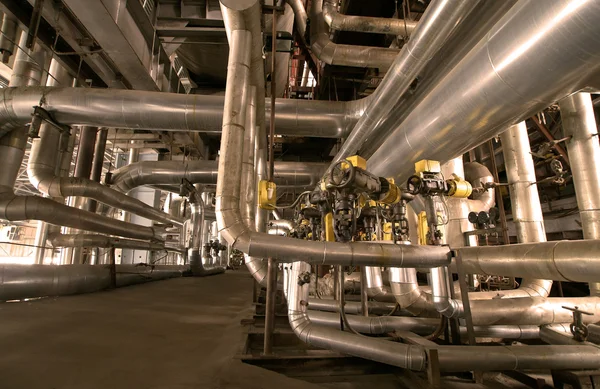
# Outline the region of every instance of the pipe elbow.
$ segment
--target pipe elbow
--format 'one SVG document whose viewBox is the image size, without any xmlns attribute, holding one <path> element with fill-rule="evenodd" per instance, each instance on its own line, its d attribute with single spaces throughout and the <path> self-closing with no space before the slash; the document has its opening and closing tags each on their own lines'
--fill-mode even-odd
<svg viewBox="0 0 600 389">
<path fill-rule="evenodd" d="M 461 301 L 455 299 L 432 296 L 432 303 L 437 312 L 448 318 L 458 318 L 463 317 L 464 313 L 463 305 Z"/>
</svg>

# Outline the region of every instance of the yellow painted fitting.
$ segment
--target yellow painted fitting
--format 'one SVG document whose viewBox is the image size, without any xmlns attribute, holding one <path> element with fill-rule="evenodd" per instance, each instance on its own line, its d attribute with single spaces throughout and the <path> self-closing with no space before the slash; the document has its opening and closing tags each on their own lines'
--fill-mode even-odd
<svg viewBox="0 0 600 389">
<path fill-rule="evenodd" d="M 260 180 L 258 187 L 258 196 L 259 206 L 261 209 L 272 210 L 276 208 L 276 201 L 277 197 L 276 190 L 276 183 L 264 180 Z"/>
<path fill-rule="evenodd" d="M 419 161 L 415 163 L 415 170 L 416 174 L 426 172 L 436 173 L 440 173 L 441 171 L 441 166 L 439 161 L 429 160 L 424 159 Z"/>
<path fill-rule="evenodd" d="M 325 229 L 325 240 L 331 242 L 335 241 L 335 237 L 333 225 L 333 213 L 330 212 L 325 215 L 324 219 Z"/>
<path fill-rule="evenodd" d="M 389 222 L 383 224 L 383 230 L 382 228 L 383 234 L 383 240 L 386 241 L 391 241 L 393 240 L 392 231 L 392 224 Z"/>
<path fill-rule="evenodd" d="M 367 165 L 367 161 L 363 158 L 357 155 L 355 155 L 350 157 L 346 158 L 346 161 L 350 162 L 354 167 L 357 167 L 366 170 Z M 347 168 L 343 163 L 342 165 L 343 168 Z"/>
<path fill-rule="evenodd" d="M 421 245 L 426 245 L 427 243 L 427 235 L 429 231 L 426 212 L 425 213 L 424 211 L 419 213 L 418 218 L 418 244 Z"/>
<path fill-rule="evenodd" d="M 307 226 L 310 224 L 309 220 L 305 219 L 302 219 L 301 224 Z"/>
<path fill-rule="evenodd" d="M 399 202 L 401 197 L 401 190 L 394 183 L 392 179 L 388 179 L 390 185 L 388 191 L 383 197 L 378 200 L 379 203 L 384 204 L 389 204 L 387 205 L 395 204 Z"/>
<path fill-rule="evenodd" d="M 453 174 L 451 179 L 447 181 L 449 188 L 448 196 L 456 197 L 461 198 L 466 198 L 470 196 L 472 192 L 472 186 L 469 182 L 454 174 Z"/>
</svg>

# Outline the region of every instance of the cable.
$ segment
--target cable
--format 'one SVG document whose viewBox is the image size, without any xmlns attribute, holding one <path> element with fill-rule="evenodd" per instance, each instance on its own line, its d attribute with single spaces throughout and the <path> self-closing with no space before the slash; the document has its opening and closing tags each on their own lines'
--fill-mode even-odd
<svg viewBox="0 0 600 389">
<path fill-rule="evenodd" d="M 295 208 L 298 204 L 302 197 L 308 194 L 312 193 L 312 191 L 304 191 L 306 192 L 302 192 L 298 197 L 291 205 L 285 206 L 279 206 L 275 208 L 277 209 L 286 209 Z"/>
</svg>

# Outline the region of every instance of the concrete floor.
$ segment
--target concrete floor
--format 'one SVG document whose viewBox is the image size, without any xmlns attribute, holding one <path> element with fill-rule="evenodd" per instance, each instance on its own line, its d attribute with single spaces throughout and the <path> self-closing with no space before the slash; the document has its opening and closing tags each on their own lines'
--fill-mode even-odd
<svg viewBox="0 0 600 389">
<path fill-rule="evenodd" d="M 345 389 L 395 389 L 424 387 L 411 380 L 407 381 L 392 375 L 376 375 L 341 378 L 317 384 L 295 379 L 258 367 L 246 364 L 233 357 L 241 352 L 246 340 L 246 329 L 239 322 L 253 316 L 251 275 L 245 271 L 230 271 L 223 275 L 203 278 L 179 278 L 84 295 L 42 299 L 26 302 L 0 304 L 0 389 L 103 389 L 136 388 L 153 389 L 224 388 Z M 457 382 L 451 378 L 444 381 L 443 388 L 482 389 L 480 385 Z M 499 385 L 497 381 L 487 388 L 522 388 L 519 384 Z"/>
<path fill-rule="evenodd" d="M 173 279 L 93 294 L 43 299 L 27 302 L 0 304 L 0 389 L 26 389 L 161 388 L 177 389 L 190 388 L 319 388 L 320 386 L 289 378 L 267 370 L 245 364 L 233 358 L 241 349 L 245 338 L 240 320 L 252 316 L 252 280 L 246 271 L 237 271 L 211 277 Z"/>
</svg>

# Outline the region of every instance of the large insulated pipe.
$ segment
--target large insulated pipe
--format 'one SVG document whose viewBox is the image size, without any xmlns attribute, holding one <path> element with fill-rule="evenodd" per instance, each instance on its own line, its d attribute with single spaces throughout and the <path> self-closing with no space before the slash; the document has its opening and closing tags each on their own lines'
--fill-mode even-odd
<svg viewBox="0 0 600 389">
<path fill-rule="evenodd" d="M 521 122 L 511 127 L 501 135 L 505 165 L 510 195 L 513 220 L 515 224 L 517 233 L 517 239 L 519 243 L 525 243 L 546 242 L 546 237 L 540 200 L 536 181 L 535 170 L 529 140 L 527 128 L 525 122 Z M 520 287 L 515 290 L 506 292 L 506 296 L 515 297 L 540 296 L 545 297 L 549 295 L 552 285 L 552 281 L 535 278 L 523 278 Z"/>
<path fill-rule="evenodd" d="M 69 295 L 95 292 L 111 288 L 111 274 L 110 266 L 98 265 L 1 265 L 0 270 L 0 301 L 20 300 L 28 298 Z M 116 265 L 116 286 L 119 287 L 176 277 L 181 277 L 183 273 L 188 270 L 187 266 L 157 266 L 143 264 L 139 265 Z"/>
<path fill-rule="evenodd" d="M 0 92 L 0 98 L 3 102 L 0 112 L 0 135 L 15 128 L 29 123 L 34 106 L 38 106 L 43 98 L 43 108 L 52 113 L 57 121 L 66 125 L 82 125 L 100 127 L 140 129 L 170 131 L 190 131 L 220 134 L 224 101 L 222 96 L 209 96 L 143 91 L 93 88 L 62 88 L 33 87 L 25 89 L 3 88 Z M 277 134 L 286 136 L 338 138 L 346 136 L 359 118 L 369 100 L 368 98 L 347 102 L 335 102 L 289 99 L 276 99 L 276 122 Z M 263 108 L 263 112 L 269 117 L 270 107 Z M 258 123 L 263 115 L 257 115 Z M 266 119 L 262 118 L 263 127 Z"/>
<path fill-rule="evenodd" d="M 526 243 L 499 247 L 493 246 L 453 248 L 456 254 L 461 257 L 464 271 L 484 275 L 498 275 L 528 278 L 542 278 L 550 280 L 573 282 L 594 282 L 600 278 L 600 266 L 598 254 L 600 250 L 600 240 L 583 240 L 579 241 L 562 241 L 538 243 Z M 494 292 L 502 295 L 509 291 Z"/>
<path fill-rule="evenodd" d="M 598 139 L 598 130 L 595 118 L 593 104 L 589 93 L 577 93 L 559 101 L 562 123 L 565 137 L 571 137 L 567 142 L 567 148 L 581 222 L 584 239 L 600 239 L 600 143 Z M 590 280 L 590 295 L 600 296 L 600 277 Z"/>
<path fill-rule="evenodd" d="M 337 0 L 324 0 L 322 10 L 324 19 L 331 29 L 335 30 L 387 34 L 406 37 L 410 36 L 415 30 L 418 25 L 415 21 L 406 19 L 367 17 L 363 16 L 345 15 L 338 12 Z M 288 3 L 299 3 L 303 8 L 302 0 L 297 0 L 293 1 L 288 1 Z M 423 18 L 421 18 L 419 23 L 423 23 Z M 292 9 L 298 8 L 297 4 Z M 429 9 L 431 5 L 426 8 Z"/>
<path fill-rule="evenodd" d="M 388 137 L 407 116 L 450 71 L 466 56 L 517 1 L 517 0 L 493 1 L 480 1 L 463 21 L 458 26 L 441 48 L 428 63 L 419 75 L 417 84 L 411 89 L 411 93 L 405 94 L 394 110 L 391 111 L 389 116 L 375 125 L 370 137 L 366 139 L 364 144 L 359 147 L 361 156 L 368 158 L 375 152 Z"/>
<path fill-rule="evenodd" d="M 399 183 L 405 180 L 414 172 L 414 163 L 422 159 L 434 159 L 444 162 L 461 154 L 491 138 L 515 123 L 550 105 L 555 101 L 585 86 L 588 79 L 600 70 L 600 23 L 600 7 L 596 2 L 573 0 L 568 1 L 554 0 L 540 2 L 533 0 L 520 0 L 492 29 L 487 35 L 421 102 L 396 129 L 368 161 L 368 170 L 377 175 L 397 178 Z"/>
<path fill-rule="evenodd" d="M 480 0 L 434 0 L 428 6 L 417 26 L 411 38 L 396 57 L 391 67 L 374 93 L 369 105 L 332 161 L 331 168 L 340 161 L 356 153 L 378 123 L 388 116 L 397 103 L 408 90 L 412 83 L 428 62 L 441 47 L 457 26 L 473 9 Z"/>
<path fill-rule="evenodd" d="M 396 49 L 368 46 L 363 46 L 340 44 L 335 43 L 330 39 L 328 26 L 325 19 L 322 8 L 323 4 L 323 0 L 313 0 L 310 10 L 311 29 L 310 27 L 310 47 L 313 54 L 323 62 L 330 65 L 346 66 L 367 68 L 368 67 L 379 68 L 386 71 L 392 64 L 399 51 Z M 296 9 L 299 7 L 292 7 Z"/>
<path fill-rule="evenodd" d="M 145 185 L 179 185 L 184 178 L 193 184 L 216 185 L 217 181 L 218 162 L 211 160 L 188 161 L 145 161 L 127 165 L 112 172 L 111 179 L 107 183 L 117 190 L 126 193 L 137 187 Z M 274 179 L 278 189 L 291 189 L 301 191 L 312 189 L 316 186 L 325 171 L 327 164 L 321 163 L 290 162 L 276 161 Z"/>
</svg>

